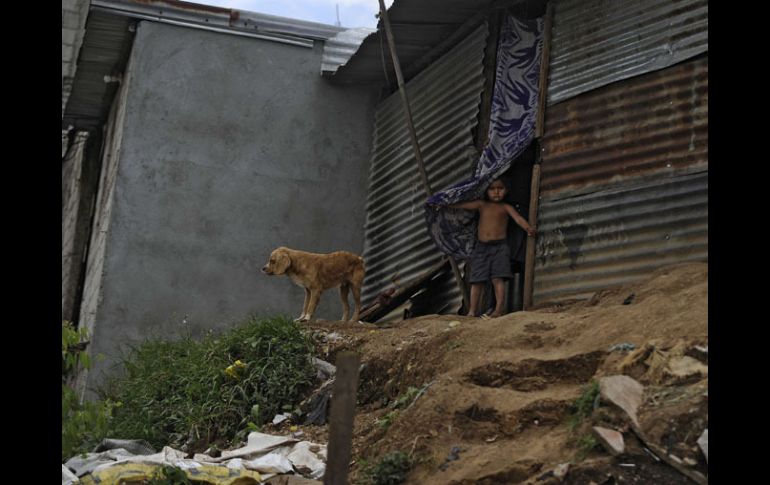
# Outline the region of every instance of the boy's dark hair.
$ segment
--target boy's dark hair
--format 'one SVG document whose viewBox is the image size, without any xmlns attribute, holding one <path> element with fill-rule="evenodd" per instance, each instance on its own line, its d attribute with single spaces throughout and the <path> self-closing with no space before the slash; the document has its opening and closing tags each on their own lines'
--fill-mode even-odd
<svg viewBox="0 0 770 485">
<path fill-rule="evenodd" d="M 484 200 L 489 200 L 488 190 L 492 183 L 496 181 L 500 181 L 503 185 L 506 192 L 508 191 L 508 187 L 503 177 L 499 177 L 492 179 L 486 186 L 484 190 L 483 195 Z"/>
</svg>

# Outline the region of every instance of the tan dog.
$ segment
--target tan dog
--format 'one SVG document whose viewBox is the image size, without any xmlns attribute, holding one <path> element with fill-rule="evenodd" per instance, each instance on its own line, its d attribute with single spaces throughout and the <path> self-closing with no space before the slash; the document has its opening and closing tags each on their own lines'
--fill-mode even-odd
<svg viewBox="0 0 770 485">
<path fill-rule="evenodd" d="M 348 290 L 352 290 L 355 306 L 352 321 L 358 321 L 360 309 L 360 295 L 365 272 L 363 259 L 359 256 L 345 251 L 340 251 L 327 254 L 319 254 L 279 247 L 272 252 L 266 265 L 262 268 L 263 272 L 269 275 L 280 275 L 285 274 L 296 284 L 304 288 L 305 292 L 305 298 L 302 313 L 295 321 L 301 322 L 311 320 L 315 311 L 322 292 L 327 289 L 339 286 L 343 309 L 342 321 L 347 320 L 349 315 Z"/>
</svg>

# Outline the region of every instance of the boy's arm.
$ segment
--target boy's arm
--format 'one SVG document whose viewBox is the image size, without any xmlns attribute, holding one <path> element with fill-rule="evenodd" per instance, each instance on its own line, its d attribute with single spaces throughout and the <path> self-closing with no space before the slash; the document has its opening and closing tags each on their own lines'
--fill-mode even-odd
<svg viewBox="0 0 770 485">
<path fill-rule="evenodd" d="M 536 233 L 536 229 L 532 226 L 516 211 L 514 207 L 508 204 L 504 204 L 505 208 L 508 213 L 515 221 L 519 226 L 527 232 L 529 236 L 534 236 Z"/>
<path fill-rule="evenodd" d="M 482 205 L 484 201 L 478 200 L 473 200 L 475 201 L 470 201 L 451 204 L 446 207 L 454 209 L 459 209 L 478 210 Z"/>
</svg>

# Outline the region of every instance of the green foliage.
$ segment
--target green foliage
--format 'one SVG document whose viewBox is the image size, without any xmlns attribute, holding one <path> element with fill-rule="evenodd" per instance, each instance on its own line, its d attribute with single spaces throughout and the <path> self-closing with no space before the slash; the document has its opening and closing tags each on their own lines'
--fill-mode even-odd
<svg viewBox="0 0 770 485">
<path fill-rule="evenodd" d="M 593 435 L 589 434 L 584 434 L 576 441 L 576 445 L 578 449 L 575 459 L 577 461 L 581 461 L 595 448 L 599 445 L 598 441 Z"/>
<path fill-rule="evenodd" d="M 88 401 L 81 403 L 79 397 L 69 383 L 74 374 L 79 370 L 88 368 L 90 364 L 84 344 L 87 340 L 87 332 L 83 329 L 75 329 L 70 322 L 63 322 L 62 327 L 62 399 L 61 403 L 62 415 L 62 462 L 75 455 L 87 452 L 107 436 L 110 419 L 113 411 L 121 403 L 110 400 L 100 401 Z"/>
<path fill-rule="evenodd" d="M 410 386 L 405 393 L 398 397 L 390 406 L 397 409 L 402 408 L 406 408 L 417 396 L 420 392 L 420 389 Z"/>
<path fill-rule="evenodd" d="M 397 485 L 404 482 L 413 464 L 412 461 L 407 454 L 401 451 L 395 451 L 384 456 L 374 465 L 364 462 L 361 480 L 362 485 Z"/>
<path fill-rule="evenodd" d="M 376 421 L 379 425 L 379 426 L 386 429 L 389 428 L 392 423 L 401 411 L 397 410 L 394 410 L 387 413 Z"/>
<path fill-rule="evenodd" d="M 176 341 L 149 340 L 134 348 L 124 361 L 125 375 L 111 382 L 106 394 L 119 397 L 124 404 L 115 414 L 111 428 L 111 435 L 116 438 L 145 439 L 157 447 L 167 445 L 197 448 L 218 439 L 231 439 L 239 430 L 256 429 L 287 405 L 298 402 L 314 377 L 311 342 L 291 319 L 281 317 L 265 319 L 253 319 L 220 335 L 210 334 L 201 341 L 186 337 Z"/>
<path fill-rule="evenodd" d="M 191 482 L 183 470 L 174 466 L 164 465 L 158 471 L 154 473 L 152 477 L 148 480 L 146 485 L 191 485 L 198 482 Z"/>
<path fill-rule="evenodd" d="M 584 386 L 581 394 L 574 402 L 572 406 L 572 413 L 569 419 L 568 424 L 570 431 L 574 431 L 580 424 L 583 420 L 592 414 L 595 400 L 599 393 L 599 386 L 598 381 L 592 380 L 588 385 Z"/>
</svg>

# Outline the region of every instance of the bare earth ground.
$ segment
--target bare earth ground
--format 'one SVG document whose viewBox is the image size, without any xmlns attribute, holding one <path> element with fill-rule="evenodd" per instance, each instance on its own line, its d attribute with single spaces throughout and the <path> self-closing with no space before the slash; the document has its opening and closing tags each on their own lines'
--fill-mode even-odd
<svg viewBox="0 0 770 485">
<path fill-rule="evenodd" d="M 571 463 L 563 483 L 585 484 L 640 483 L 672 484 L 693 482 L 677 470 L 653 457 L 629 429 L 622 416 L 606 403 L 594 408 L 593 416 L 572 430 L 567 425 L 575 401 L 592 378 L 625 373 L 645 385 L 644 403 L 639 412 L 640 427 L 660 446 L 686 462 L 686 466 L 707 476 L 707 463 L 695 442 L 708 425 L 707 333 L 708 264 L 689 263 L 662 268 L 644 282 L 601 292 L 591 300 L 557 305 L 487 320 L 451 315 L 424 316 L 383 326 L 317 320 L 308 325 L 327 343 L 321 345 L 325 360 L 333 363 L 335 354 L 345 349 L 360 352 L 364 366 L 360 375 L 352 454 L 351 483 L 355 483 L 364 462 L 374 462 L 386 453 L 398 450 L 408 453 L 416 461 L 406 484 L 480 484 L 557 483 L 551 472 L 558 464 Z M 589 436 L 592 424 L 624 431 L 626 453 L 614 457 L 599 446 L 581 454 L 579 439 Z M 411 386 L 417 388 L 433 383 L 411 406 L 398 412 L 387 427 L 378 422 L 394 409 L 388 405 Z M 327 443 L 327 426 L 299 426 L 310 440 Z M 609 351 L 611 345 L 633 343 L 635 351 Z M 454 446 L 460 450 L 451 460 L 446 460 Z M 622 303 L 634 294 L 631 304 Z"/>
</svg>

